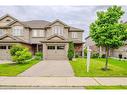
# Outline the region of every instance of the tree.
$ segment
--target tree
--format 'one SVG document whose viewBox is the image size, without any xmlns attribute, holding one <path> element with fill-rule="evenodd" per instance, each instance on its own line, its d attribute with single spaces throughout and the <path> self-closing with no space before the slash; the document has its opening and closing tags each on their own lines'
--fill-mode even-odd
<svg viewBox="0 0 127 95">
<path fill-rule="evenodd" d="M 71 60 L 72 60 L 72 59 L 74 56 L 74 43 L 72 42 L 69 43 L 68 54 L 68 59 Z"/>
<path fill-rule="evenodd" d="M 95 42 L 97 46 L 101 46 L 106 48 L 106 63 L 104 68 L 102 69 L 106 70 L 108 69 L 108 65 L 109 49 L 112 48 L 118 48 L 123 45 L 124 45 L 124 42 L 127 38 L 127 31 L 126 26 L 125 24 L 120 22 L 120 19 L 124 13 L 124 12 L 120 6 L 111 6 L 113 7 L 109 7 L 106 11 L 103 11 L 97 12 L 97 18 L 94 23 L 93 22 L 90 26 L 90 35 Z"/>
<path fill-rule="evenodd" d="M 12 58 L 13 61 L 17 63 L 25 63 L 25 61 L 31 59 L 32 57 L 31 51 L 30 53 L 28 50 L 29 49 L 19 45 L 14 45 L 11 49 L 10 51 Z M 19 48 L 18 49 L 18 47 L 19 47 Z"/>
</svg>

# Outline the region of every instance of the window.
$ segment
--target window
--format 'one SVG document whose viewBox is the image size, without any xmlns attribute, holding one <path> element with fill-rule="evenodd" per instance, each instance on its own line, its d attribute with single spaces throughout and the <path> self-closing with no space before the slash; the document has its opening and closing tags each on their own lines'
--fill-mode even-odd
<svg viewBox="0 0 127 95">
<path fill-rule="evenodd" d="M 8 46 L 8 49 L 11 49 L 12 46 Z"/>
<path fill-rule="evenodd" d="M 55 50 L 55 46 L 48 46 L 47 49 L 54 50 Z"/>
<path fill-rule="evenodd" d="M 0 49 L 6 49 L 6 46 L 0 46 Z"/>
<path fill-rule="evenodd" d="M 72 32 L 72 38 L 77 38 L 78 36 L 77 37 L 77 32 Z"/>
<path fill-rule="evenodd" d="M 58 51 L 59 50 L 63 50 L 64 48 L 64 46 L 57 46 Z"/>
<path fill-rule="evenodd" d="M 32 36 L 35 37 L 44 37 L 44 30 L 33 30 L 32 32 Z"/>
<path fill-rule="evenodd" d="M 19 26 L 15 26 L 15 28 L 14 26 L 12 31 L 13 31 L 12 35 L 13 33 L 13 36 L 22 36 L 23 32 L 23 27 Z"/>
<path fill-rule="evenodd" d="M 4 30 L 2 29 L 0 29 L 0 36 L 4 35 Z"/>
<path fill-rule="evenodd" d="M 61 35 L 63 35 L 63 29 L 64 31 L 63 27 L 58 26 L 54 26 L 53 28 L 52 26 L 52 34 Z"/>
</svg>

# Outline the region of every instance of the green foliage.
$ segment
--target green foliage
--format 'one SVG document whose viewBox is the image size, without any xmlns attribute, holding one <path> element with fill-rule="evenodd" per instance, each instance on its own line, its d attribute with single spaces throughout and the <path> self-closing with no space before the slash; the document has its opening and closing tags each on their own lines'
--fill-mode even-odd
<svg viewBox="0 0 127 95">
<path fill-rule="evenodd" d="M 36 52 L 35 55 L 35 59 L 38 60 L 42 60 L 43 58 L 43 53 L 41 52 Z"/>
<path fill-rule="evenodd" d="M 113 48 L 118 48 L 124 44 L 124 42 L 127 38 L 127 31 L 126 26 L 122 23 L 119 22 L 119 20 L 124 13 L 124 11 L 120 8 L 122 7 L 114 6 L 112 7 L 110 7 L 106 10 L 108 11 L 105 11 L 97 12 L 97 20 L 93 23 L 90 25 L 90 35 L 94 41 L 95 41 L 98 46 L 101 46 Z"/>
<path fill-rule="evenodd" d="M 28 49 L 20 45 L 16 45 L 12 46 L 12 48 L 10 49 L 11 57 L 12 55 L 12 60 L 17 63 L 25 63 L 25 61 L 31 59 L 32 57 L 31 51 L 30 53 L 28 50 Z"/>
<path fill-rule="evenodd" d="M 84 57 L 88 56 L 87 55 L 87 48 L 85 48 L 84 51 Z"/>
<path fill-rule="evenodd" d="M 102 56 L 102 58 L 106 58 L 106 54 L 102 54 L 101 58 Z"/>
<path fill-rule="evenodd" d="M 25 48 L 23 46 L 19 45 L 13 45 L 11 49 L 10 48 L 10 52 L 11 56 L 15 56 L 15 55 L 17 51 L 21 51 Z"/>
<path fill-rule="evenodd" d="M 74 56 L 74 44 L 75 43 L 71 42 L 70 41 L 68 51 L 68 55 L 67 55 L 69 60 L 73 60 L 72 59 Z"/>
<path fill-rule="evenodd" d="M 99 53 L 93 52 L 91 55 L 92 58 L 99 58 Z"/>
<path fill-rule="evenodd" d="M 95 42 L 97 46 L 101 46 L 106 48 L 106 62 L 104 70 L 107 70 L 108 59 L 109 53 L 109 49 L 112 48 L 118 48 L 123 45 L 124 45 L 124 43 L 127 38 L 127 25 L 124 25 L 126 24 L 120 22 L 120 19 L 124 13 L 124 12 L 121 7 L 116 6 L 112 6 L 107 9 L 107 11 L 103 11 L 97 12 L 97 18 L 95 22 L 90 25 L 90 35 Z"/>
</svg>

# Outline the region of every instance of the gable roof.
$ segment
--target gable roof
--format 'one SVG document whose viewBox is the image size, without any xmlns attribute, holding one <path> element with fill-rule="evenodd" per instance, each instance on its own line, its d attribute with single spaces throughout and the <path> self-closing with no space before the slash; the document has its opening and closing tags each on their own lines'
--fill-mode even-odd
<svg viewBox="0 0 127 95">
<path fill-rule="evenodd" d="M 78 32 L 76 31 L 84 32 L 84 30 L 82 29 L 77 28 L 70 26 L 69 32 L 70 31 L 75 31 Z"/>
<path fill-rule="evenodd" d="M 20 21 L 17 19 L 8 14 L 5 15 L 1 17 L 0 16 L 0 20 L 5 19 L 3 18 L 9 17 L 13 19 L 14 21 L 3 27 L 6 27 L 4 28 L 8 27 L 13 24 L 17 22 L 22 24 L 24 27 L 35 28 L 44 28 L 49 27 L 53 24 L 57 22 L 59 22 L 65 26 L 65 27 L 69 28 L 69 31 L 76 31 L 83 32 L 84 30 L 70 26 L 58 19 L 54 20 L 56 21 L 51 22 L 43 20 L 38 20 L 24 21 Z"/>
<path fill-rule="evenodd" d="M 13 24 L 17 22 L 21 24 L 26 27 L 27 27 L 27 26 L 17 19 L 8 14 L 5 15 L 0 18 L 0 20 L 1 20 L 7 17 L 9 17 L 13 19 L 15 21 L 13 21 L 5 26 L 6 27 L 8 27 Z"/>
<path fill-rule="evenodd" d="M 3 18 L 9 17 L 16 21 L 17 21 L 19 20 L 15 18 L 8 14 L 5 15 L 1 17 L 0 16 L 0 20 L 5 19 Z"/>
<path fill-rule="evenodd" d="M 52 23 L 51 22 L 43 20 L 30 20 L 32 21 L 27 21 L 21 22 L 24 24 L 30 27 L 31 28 L 45 28 L 48 24 Z"/>
<path fill-rule="evenodd" d="M 55 37 L 57 37 L 63 40 L 64 40 L 66 39 L 62 36 L 54 35 L 52 35 L 48 37 L 47 40 L 49 40 Z"/>
<path fill-rule="evenodd" d="M 51 23 L 48 24 L 47 27 L 50 26 L 55 23 L 58 22 L 62 24 L 66 27 L 70 27 L 69 26 L 60 20 L 58 19 L 57 19 Z"/>
<path fill-rule="evenodd" d="M 0 42 L 4 42 L 1 40 L 7 37 L 9 37 L 13 39 L 15 41 L 10 41 L 13 42 L 18 42 L 30 44 L 24 40 L 17 37 L 11 36 L 13 35 L 6 34 L 0 37 Z"/>
</svg>

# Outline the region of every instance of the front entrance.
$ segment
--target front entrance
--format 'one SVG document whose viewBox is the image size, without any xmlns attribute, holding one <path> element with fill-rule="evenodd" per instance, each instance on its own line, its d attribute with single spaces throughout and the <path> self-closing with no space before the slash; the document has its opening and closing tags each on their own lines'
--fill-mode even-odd
<svg viewBox="0 0 127 95">
<path fill-rule="evenodd" d="M 64 44 L 51 44 L 47 45 L 47 55 L 46 59 L 52 60 L 56 59 L 54 60 L 63 60 L 67 59 L 66 50 L 66 45 Z"/>
<path fill-rule="evenodd" d="M 11 59 L 10 52 L 11 45 L 0 45 L 0 60 L 10 60 Z"/>
</svg>

